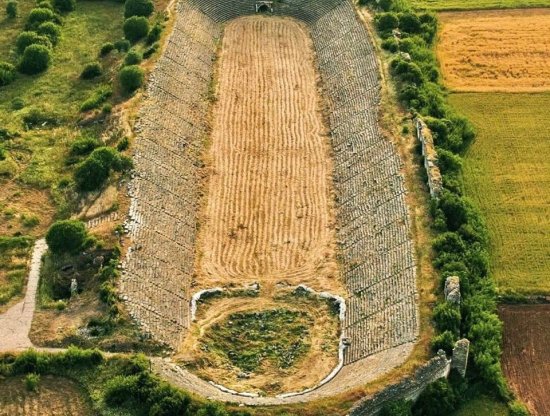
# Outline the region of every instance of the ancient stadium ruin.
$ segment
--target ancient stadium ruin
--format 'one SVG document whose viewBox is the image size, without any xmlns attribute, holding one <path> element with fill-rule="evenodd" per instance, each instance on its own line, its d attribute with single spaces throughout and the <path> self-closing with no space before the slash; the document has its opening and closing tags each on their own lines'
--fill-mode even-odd
<svg viewBox="0 0 550 416">
<path fill-rule="evenodd" d="M 276 292 L 279 284 L 294 286 L 305 284 L 318 292 L 327 291 L 345 298 L 346 312 L 341 328 L 344 347 L 340 370 L 322 386 L 298 395 L 255 398 L 224 391 L 180 368 L 168 370 L 165 361 L 155 363 L 161 370 L 172 371 L 181 386 L 208 397 L 252 404 L 272 404 L 311 400 L 340 393 L 373 380 L 406 361 L 419 334 L 415 254 L 399 157 L 393 145 L 378 128 L 379 71 L 375 52 L 368 31 L 356 15 L 352 4 L 346 0 L 268 2 L 196 0 L 179 3 L 174 28 L 150 81 L 137 126 L 134 176 L 130 184 L 131 206 L 127 225 L 132 242 L 124 264 L 121 292 L 133 317 L 155 338 L 178 350 L 190 334 L 192 298 L 198 291 L 234 283 L 239 287 L 258 283 L 262 294 Z M 283 42 L 295 40 L 304 53 L 286 57 L 300 70 L 277 78 L 284 65 L 262 66 L 246 74 L 248 84 L 232 84 L 231 63 L 231 39 L 225 31 L 239 27 L 245 32 L 257 24 L 267 39 L 241 40 L 246 47 L 234 48 L 233 65 L 245 65 L 250 54 L 273 53 Z M 264 110 L 246 105 L 247 90 L 265 100 L 270 82 L 281 83 L 281 91 Z M 221 83 L 218 103 L 211 99 L 214 78 Z M 262 170 L 278 166 L 281 177 L 266 178 Z M 253 152 L 267 153 L 258 155 L 260 169 L 246 164 Z M 245 88 L 242 103 L 227 91 Z M 322 106 L 326 116 L 326 133 L 321 117 L 314 116 Z M 277 151 L 288 151 L 296 161 L 277 156 Z M 320 94 L 316 94 L 315 72 L 320 73 Z M 214 72 L 220 44 L 222 52 L 216 78 Z M 263 128 L 265 141 L 252 141 Z M 242 114 L 224 113 L 223 109 L 236 109 Z M 262 11 L 262 17 L 241 19 Z M 277 118 L 271 126 L 266 114 Z M 306 48 L 313 50 L 309 63 Z M 296 186 L 286 181 L 291 176 Z M 296 107 L 289 113 L 285 107 Z"/>
</svg>

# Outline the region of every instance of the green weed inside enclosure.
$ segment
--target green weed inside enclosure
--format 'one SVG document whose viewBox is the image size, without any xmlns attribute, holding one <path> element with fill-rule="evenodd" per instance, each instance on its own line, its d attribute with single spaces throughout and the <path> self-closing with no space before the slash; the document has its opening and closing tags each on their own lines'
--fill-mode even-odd
<svg viewBox="0 0 550 416">
<path fill-rule="evenodd" d="M 232 365 L 244 371 L 251 372 L 259 370 L 261 366 L 266 364 L 283 369 L 291 367 L 310 349 L 310 336 L 309 329 L 313 324 L 313 320 L 305 311 L 293 311 L 286 309 L 275 309 L 258 312 L 246 312 L 230 314 L 224 321 L 214 324 L 206 334 L 201 341 L 201 348 L 226 358 Z"/>
</svg>

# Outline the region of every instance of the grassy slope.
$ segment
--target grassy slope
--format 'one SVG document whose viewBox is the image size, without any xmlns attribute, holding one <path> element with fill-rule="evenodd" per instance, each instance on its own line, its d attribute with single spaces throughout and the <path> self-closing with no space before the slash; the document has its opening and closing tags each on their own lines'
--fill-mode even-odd
<svg viewBox="0 0 550 416">
<path fill-rule="evenodd" d="M 550 0 L 412 0 L 413 6 L 417 8 L 424 8 L 436 10 L 462 10 L 485 9 L 525 8 L 530 7 L 550 7 Z"/>
<path fill-rule="evenodd" d="M 481 209 L 487 222 L 491 238 L 493 274 L 500 290 L 512 289 L 524 293 L 550 292 L 550 200 L 550 120 L 547 115 L 550 104 L 550 94 L 451 94 L 450 103 L 473 122 L 478 132 L 478 138 L 466 155 L 463 176 L 466 193 Z"/>
<path fill-rule="evenodd" d="M 0 200 L 0 235 L 9 236 L 19 232 L 36 237 L 42 234 L 51 221 L 55 203 L 50 196 L 50 189 L 61 177 L 70 175 L 70 169 L 63 165 L 67 147 L 80 132 L 74 125 L 80 105 L 99 82 L 78 80 L 83 65 L 96 59 L 100 47 L 104 42 L 117 40 L 122 37 L 122 4 L 105 1 L 78 3 L 77 10 L 65 16 L 62 31 L 62 39 L 54 49 L 52 65 L 46 72 L 35 76 L 18 75 L 17 80 L 8 86 L 0 88 L 0 126 L 20 133 L 20 137 L 11 140 L 3 144 L 9 153 L 8 158 L 0 163 L 0 186 L 3 191 Z M 23 28 L 28 12 L 35 4 L 35 0 L 21 0 L 19 4 L 20 16 L 14 20 L 0 19 L 0 59 L 15 63 L 17 58 L 14 49 L 15 39 Z M 31 107 L 38 107 L 54 112 L 68 122 L 64 125 L 53 129 L 25 131 L 21 119 L 23 115 Z M 22 212 L 37 218 L 39 226 L 26 227 L 23 223 Z M 11 101 L 15 98 L 22 98 L 26 108 L 13 111 Z M 0 291 L 8 288 L 9 281 L 0 279 Z"/>
<path fill-rule="evenodd" d="M 457 412 L 452 415 L 454 416 L 508 416 L 509 414 L 507 406 L 504 404 L 488 397 L 484 396 L 472 400 L 467 403 Z"/>
</svg>

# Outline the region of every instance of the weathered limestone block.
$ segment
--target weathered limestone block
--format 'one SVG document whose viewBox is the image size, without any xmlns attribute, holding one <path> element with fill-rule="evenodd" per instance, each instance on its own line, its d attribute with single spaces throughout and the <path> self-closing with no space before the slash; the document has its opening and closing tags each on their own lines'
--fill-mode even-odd
<svg viewBox="0 0 550 416">
<path fill-rule="evenodd" d="M 461 300 L 460 287 L 460 280 L 458 276 L 451 276 L 446 278 L 444 290 L 445 299 L 449 302 L 456 304 L 460 304 Z"/>
<path fill-rule="evenodd" d="M 464 377 L 466 372 L 468 359 L 469 349 L 470 344 L 469 340 L 464 338 L 456 342 L 454 349 L 453 347 L 451 368 L 455 369 Z"/>
</svg>

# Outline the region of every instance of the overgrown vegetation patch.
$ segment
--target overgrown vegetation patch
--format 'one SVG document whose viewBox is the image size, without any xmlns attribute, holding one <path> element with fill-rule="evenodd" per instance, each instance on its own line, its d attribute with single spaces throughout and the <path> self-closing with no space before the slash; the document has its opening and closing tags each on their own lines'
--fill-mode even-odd
<svg viewBox="0 0 550 416">
<path fill-rule="evenodd" d="M 309 327 L 313 324 L 313 320 L 306 312 L 283 309 L 274 309 L 265 311 L 236 313 L 231 314 L 222 322 L 214 324 L 201 340 L 201 348 L 211 353 L 222 355 L 234 366 L 245 372 L 258 372 L 262 366 L 273 366 L 283 369 L 289 368 L 309 350 Z"/>
</svg>

